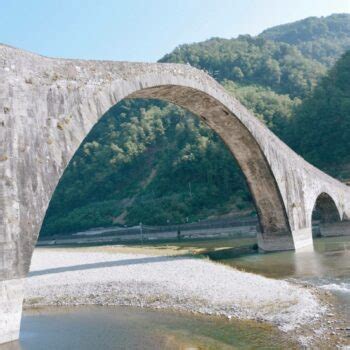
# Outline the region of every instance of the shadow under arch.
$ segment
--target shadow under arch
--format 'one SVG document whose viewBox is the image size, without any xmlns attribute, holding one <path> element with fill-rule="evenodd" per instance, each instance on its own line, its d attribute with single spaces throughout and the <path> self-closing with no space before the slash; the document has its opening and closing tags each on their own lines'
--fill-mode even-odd
<svg viewBox="0 0 350 350">
<path fill-rule="evenodd" d="M 342 218 L 334 200 L 329 194 L 323 192 L 318 195 L 312 213 L 312 221 L 318 221 L 319 225 L 318 224 L 318 229 L 313 228 L 313 236 L 320 237 L 328 234 L 330 228 L 333 228 L 335 223 L 341 222 Z"/>
</svg>

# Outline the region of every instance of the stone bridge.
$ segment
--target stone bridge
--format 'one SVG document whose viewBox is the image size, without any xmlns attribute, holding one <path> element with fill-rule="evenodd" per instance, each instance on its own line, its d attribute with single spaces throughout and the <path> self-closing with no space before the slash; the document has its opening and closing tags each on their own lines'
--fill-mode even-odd
<svg viewBox="0 0 350 350">
<path fill-rule="evenodd" d="M 324 227 L 331 228 L 333 222 L 350 218 L 350 189 L 305 161 L 288 147 L 220 85 L 204 72 L 187 65 L 55 59 L 44 57 L 0 44 L 0 343 L 18 339 L 22 306 L 24 278 L 28 272 L 32 254 L 45 213 L 56 186 L 71 158 L 91 129 L 110 108 L 124 98 L 139 98 L 160 99 L 181 106 L 195 114 L 220 136 L 242 169 L 254 200 L 260 223 L 258 243 L 261 250 L 270 251 L 312 247 L 312 213 L 317 201 Z M 338 222 L 337 231 L 343 227 Z"/>
</svg>

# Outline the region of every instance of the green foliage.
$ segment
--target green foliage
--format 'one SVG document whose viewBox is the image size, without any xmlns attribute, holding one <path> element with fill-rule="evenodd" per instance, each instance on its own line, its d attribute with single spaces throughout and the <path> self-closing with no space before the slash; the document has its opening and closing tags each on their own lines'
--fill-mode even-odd
<svg viewBox="0 0 350 350">
<path fill-rule="evenodd" d="M 273 131 L 282 138 L 286 138 L 290 121 L 293 115 L 294 110 L 302 101 L 298 98 L 292 98 L 288 95 L 280 95 L 269 89 L 256 85 L 249 85 L 243 86 L 233 82 L 225 80 L 222 85 L 234 96 L 239 99 L 241 103 L 253 112 L 255 116 L 265 123 Z"/>
<path fill-rule="evenodd" d="M 156 170 L 156 175 L 146 188 L 140 192 L 131 209 L 128 213 L 127 220 L 130 224 L 135 224 L 139 221 L 149 224 L 155 224 L 178 223 L 195 220 L 208 216 L 211 211 L 225 211 L 236 206 L 232 196 L 238 203 L 238 196 L 249 207 L 250 198 L 243 178 L 230 153 L 216 135 L 195 117 L 186 114 L 184 118 L 170 126 L 167 131 L 166 140 L 159 155 Z"/>
<path fill-rule="evenodd" d="M 156 142 L 157 138 L 164 134 L 164 115 L 171 112 L 168 108 L 160 109 L 166 105 L 162 103 L 150 106 L 149 103 L 125 101 L 111 109 L 91 132 L 76 153 L 57 187 L 49 207 L 42 230 L 42 234 L 74 231 L 77 226 L 71 225 L 62 226 L 50 224 L 52 221 L 79 222 L 72 217 L 82 215 L 78 208 L 89 207 L 89 203 L 96 203 L 96 210 L 100 212 L 103 210 L 103 202 L 111 212 L 107 214 L 106 209 L 100 216 L 103 220 L 98 220 L 99 225 L 110 225 L 118 214 L 120 210 L 117 201 L 133 194 L 137 186 L 138 176 L 150 170 L 142 165 L 148 154 L 148 147 Z M 62 219 L 63 215 L 67 216 L 69 212 L 71 216 L 67 219 Z M 92 215 L 90 222 L 92 226 L 98 223 L 92 224 L 94 220 Z M 147 110 L 143 106 L 149 106 Z"/>
<path fill-rule="evenodd" d="M 264 31 L 258 36 L 270 40 L 287 43 L 295 46 L 307 57 L 315 60 L 329 67 L 346 51 L 350 49 L 350 14 L 335 14 L 330 16 L 321 18 L 311 17 L 295 22 L 274 27 Z"/>
<path fill-rule="evenodd" d="M 66 171 L 56 190 L 47 213 L 41 234 L 67 233 L 98 226 L 109 226 L 115 223 L 117 217 L 132 203 L 126 216 L 125 223 L 129 225 L 137 224 L 141 221 L 146 224 L 158 224 L 177 223 L 196 220 L 205 217 L 215 210 L 226 211 L 238 204 L 244 207 L 249 207 L 250 197 L 243 178 L 230 153 L 216 135 L 195 117 L 189 113 L 173 105 L 138 100 L 123 102 L 112 109 L 93 130 L 77 152 Z"/>
<path fill-rule="evenodd" d="M 206 70 L 210 74 L 219 81 L 230 80 L 246 84 L 255 84 L 270 88 L 276 92 L 282 94 L 288 94 L 294 97 L 304 97 L 309 93 L 316 84 L 319 77 L 325 73 L 325 67 L 321 64 L 304 56 L 297 48 L 288 44 L 267 40 L 261 37 L 251 37 L 247 35 L 240 36 L 236 39 L 227 39 L 215 38 L 199 43 L 182 45 L 177 48 L 171 53 L 164 56 L 159 62 L 167 62 L 188 63 L 195 67 Z"/>
<path fill-rule="evenodd" d="M 297 110 L 293 123 L 293 133 L 290 138 L 291 143 L 297 151 L 304 155 L 305 158 L 316 165 L 336 176 L 349 176 L 349 169 L 343 174 L 338 173 L 345 165 L 350 163 L 350 83 L 350 52 L 346 52 L 336 64 L 322 80 L 313 93 Z"/>
</svg>

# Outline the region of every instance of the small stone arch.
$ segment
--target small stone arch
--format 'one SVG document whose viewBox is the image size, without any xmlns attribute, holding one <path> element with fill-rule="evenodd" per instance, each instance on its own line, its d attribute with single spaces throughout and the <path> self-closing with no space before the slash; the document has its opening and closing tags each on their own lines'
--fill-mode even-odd
<svg viewBox="0 0 350 350">
<path fill-rule="evenodd" d="M 314 222 L 318 222 L 318 229 L 313 229 L 313 236 L 323 236 L 332 235 L 332 232 L 337 230 L 337 226 L 336 223 L 340 223 L 342 219 L 341 214 L 338 208 L 334 199 L 330 195 L 325 192 L 321 192 L 317 197 L 313 208 L 311 220 Z"/>
</svg>

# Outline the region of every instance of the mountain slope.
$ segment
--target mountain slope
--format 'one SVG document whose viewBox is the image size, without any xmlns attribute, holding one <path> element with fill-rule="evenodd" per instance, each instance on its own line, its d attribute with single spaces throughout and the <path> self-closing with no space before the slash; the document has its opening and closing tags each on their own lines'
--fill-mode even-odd
<svg viewBox="0 0 350 350">
<path fill-rule="evenodd" d="M 263 31 L 259 36 L 266 39 L 290 44 L 298 48 L 305 57 L 316 60 L 330 68 L 335 62 L 345 51 L 350 49 L 350 14 L 335 14 L 327 17 L 311 17 L 292 23 L 276 26 Z"/>
<path fill-rule="evenodd" d="M 338 177 L 349 178 L 350 172 L 350 102 L 350 50 L 341 57 L 341 58 L 322 80 L 310 97 L 306 99 L 303 103 L 296 111 L 294 119 L 291 127 L 293 131 L 291 138 L 292 144 L 297 151 L 304 155 L 306 159 L 323 169 Z"/>
<path fill-rule="evenodd" d="M 164 56 L 159 62 L 165 62 L 188 63 L 198 68 L 203 69 L 220 81 L 225 79 L 235 81 L 241 84 L 257 84 L 273 90 L 278 93 L 284 94 L 288 94 L 293 97 L 303 97 L 307 95 L 315 85 L 319 77 L 324 74 L 326 70 L 323 65 L 313 60 L 307 58 L 295 47 L 288 44 L 276 42 L 257 37 L 257 38 L 252 37 L 247 36 L 240 36 L 236 39 L 225 39 L 215 38 L 199 43 L 187 45 L 181 45 L 172 52 Z"/>
</svg>

